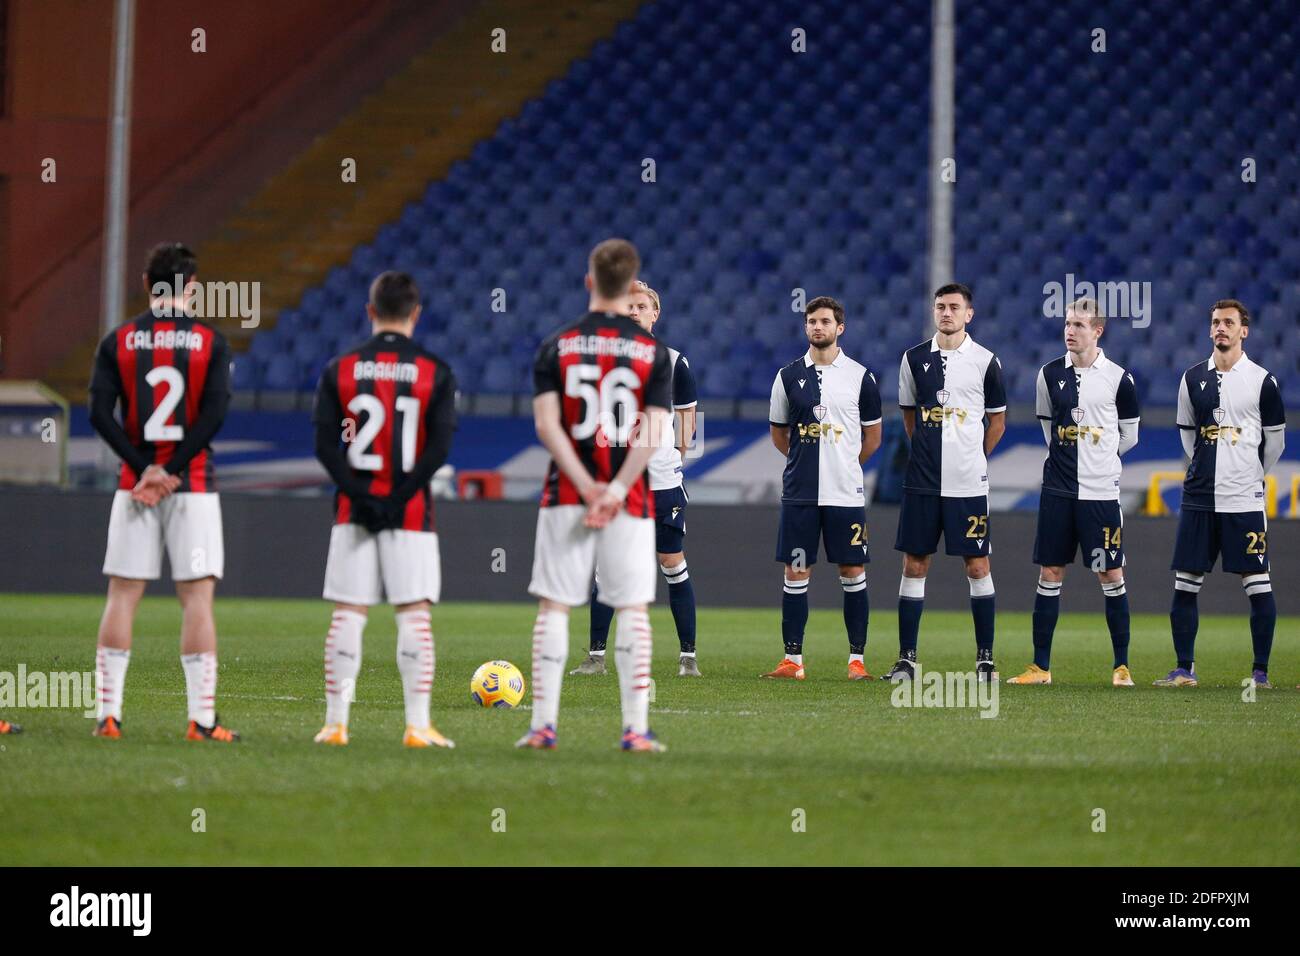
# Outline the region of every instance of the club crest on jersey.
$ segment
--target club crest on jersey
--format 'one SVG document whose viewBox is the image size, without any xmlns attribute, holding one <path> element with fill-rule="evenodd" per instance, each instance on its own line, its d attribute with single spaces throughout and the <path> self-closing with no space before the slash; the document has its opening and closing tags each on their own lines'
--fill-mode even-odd
<svg viewBox="0 0 1300 956">
<path fill-rule="evenodd" d="M 1216 422 L 1221 424 L 1223 421 L 1226 414 L 1225 409 L 1218 407 L 1212 410 L 1212 414 Z"/>
<path fill-rule="evenodd" d="M 950 392 L 945 389 L 939 389 L 936 394 L 936 398 L 940 405 L 946 405 L 950 397 Z"/>
<path fill-rule="evenodd" d="M 1078 407 L 1071 408 L 1071 416 L 1076 423 L 1081 423 L 1084 417 L 1084 410 Z"/>
<path fill-rule="evenodd" d="M 826 406 L 822 405 L 818 405 L 813 409 L 814 415 L 817 419 L 820 422 L 824 421 L 828 411 Z"/>
</svg>

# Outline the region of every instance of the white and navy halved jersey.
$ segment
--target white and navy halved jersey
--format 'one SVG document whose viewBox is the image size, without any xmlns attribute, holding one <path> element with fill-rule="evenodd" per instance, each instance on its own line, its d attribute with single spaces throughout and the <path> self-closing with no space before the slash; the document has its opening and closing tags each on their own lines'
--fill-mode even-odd
<svg viewBox="0 0 1300 956">
<path fill-rule="evenodd" d="M 651 491 L 658 491 L 679 487 L 683 484 L 681 455 L 678 449 L 678 442 L 676 433 L 677 411 L 695 407 L 697 403 L 697 392 L 695 379 L 686 357 L 676 350 L 668 347 L 671 370 L 671 390 L 672 411 L 665 420 L 664 433 L 647 466 Z M 687 441 L 691 436 L 684 436 Z"/>
<path fill-rule="evenodd" d="M 769 418 L 771 426 L 790 427 L 789 449 L 783 479 L 783 503 L 857 507 L 864 506 L 863 470 L 859 458 L 862 446 L 862 428 L 882 422 L 880 395 L 874 375 L 864 366 L 841 352 L 830 365 L 814 365 L 811 350 L 778 372 L 772 388 Z"/>
<path fill-rule="evenodd" d="M 1038 376 L 1036 394 L 1036 415 L 1046 425 L 1048 452 L 1043 467 L 1042 492 L 1082 500 L 1118 500 L 1121 470 L 1119 451 L 1120 426 L 1136 424 L 1141 417 L 1133 375 L 1107 357 L 1100 348 L 1093 364 L 1085 369 L 1074 365 L 1069 353 L 1043 366 Z"/>
<path fill-rule="evenodd" d="M 955 350 L 940 350 L 937 336 L 906 351 L 900 366 L 899 403 L 905 414 L 915 415 L 909 458 L 903 490 L 948 497 L 976 497 L 988 494 L 987 462 L 984 451 L 984 415 L 1005 411 L 1007 405 L 1000 363 L 992 352 L 977 343 L 967 334 Z"/>
<path fill-rule="evenodd" d="M 1285 414 L 1277 378 L 1244 354 L 1226 373 L 1217 371 L 1213 357 L 1185 371 L 1179 387 L 1177 426 L 1194 432 L 1193 452 L 1183 488 L 1182 508 L 1222 512 L 1258 511 L 1264 508 L 1263 432 L 1285 429 Z"/>
</svg>

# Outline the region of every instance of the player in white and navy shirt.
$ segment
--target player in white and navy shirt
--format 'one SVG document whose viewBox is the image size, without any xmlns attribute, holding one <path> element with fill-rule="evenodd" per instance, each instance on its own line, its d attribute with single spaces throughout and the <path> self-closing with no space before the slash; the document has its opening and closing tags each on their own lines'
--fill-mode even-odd
<svg viewBox="0 0 1300 956">
<path fill-rule="evenodd" d="M 1067 308 L 1064 332 L 1067 354 L 1041 367 L 1037 380 L 1036 411 L 1047 445 L 1033 558 L 1040 570 L 1032 621 L 1034 660 L 1024 673 L 1009 680 L 1011 684 L 1051 684 L 1050 655 L 1066 567 L 1079 552 L 1098 576 L 1105 599 L 1105 614 L 1113 649 L 1113 686 L 1134 686 L 1127 660 L 1130 631 L 1130 616 L 1123 574 L 1122 515 L 1119 500 L 1121 456 L 1137 443 L 1140 413 L 1133 375 L 1107 357 L 1098 345 L 1106 323 L 1094 299 L 1079 299 Z"/>
<path fill-rule="evenodd" d="M 876 378 L 866 367 L 843 354 L 837 343 L 845 328 L 843 306 L 831 297 L 821 296 L 806 303 L 804 328 L 810 345 L 806 354 L 780 370 L 772 386 L 769 420 L 773 444 L 786 456 L 776 559 L 785 565 L 782 624 L 785 655 L 777 668 L 764 677 L 804 679 L 802 649 L 808 614 L 807 589 L 812 567 L 817 561 L 819 539 L 824 543 L 828 560 L 838 565 L 844 597 L 844 617 L 849 646 L 848 678 L 856 680 L 871 679 L 864 662 L 868 616 L 865 565 L 869 562 L 862 466 L 881 444 L 882 416 Z"/>
<path fill-rule="evenodd" d="M 1250 622 L 1254 655 L 1252 678 L 1257 686 L 1270 687 L 1267 671 L 1277 614 L 1269 577 L 1263 480 L 1281 456 L 1285 442 L 1285 413 L 1277 378 L 1245 355 L 1242 344 L 1249 334 L 1250 318 L 1247 308 L 1237 300 L 1227 299 L 1214 303 L 1211 316 L 1212 358 L 1185 371 L 1179 386 L 1177 421 L 1184 449 L 1191 462 L 1186 475 L 1172 567 L 1176 576 L 1170 619 L 1178 666 L 1155 684 L 1159 686 L 1197 686 L 1193 651 L 1198 627 L 1197 593 L 1220 553 L 1224 572 L 1239 573 L 1251 605 Z"/>
<path fill-rule="evenodd" d="M 684 554 L 687 496 L 683 481 L 683 455 L 694 433 L 697 395 L 695 378 L 686 357 L 676 350 L 668 347 L 671 372 L 671 395 L 673 414 L 665 421 L 665 433 L 657 444 L 647 467 L 655 511 L 656 549 L 660 569 L 668 585 L 669 601 L 679 640 L 679 676 L 701 676 L 696 659 L 696 612 L 695 597 Z M 606 647 L 614 610 L 597 599 L 598 581 L 591 597 L 590 642 L 588 657 L 570 674 L 604 674 Z M 630 316 L 649 333 L 661 316 L 659 294 L 643 281 L 637 279 L 628 298 Z"/>
<path fill-rule="evenodd" d="M 993 679 L 994 591 L 989 562 L 987 457 L 1005 432 L 1006 399 L 999 361 L 992 352 L 976 343 L 965 331 L 974 314 L 971 290 L 956 282 L 935 291 L 933 313 L 936 335 L 905 352 L 900 366 L 899 403 L 911 445 L 895 547 L 905 555 L 899 595 L 899 660 L 885 676 L 889 681 L 913 678 L 926 575 L 942 532 L 947 554 L 961 556 L 965 562 L 977 648 L 977 673 L 980 680 Z"/>
</svg>

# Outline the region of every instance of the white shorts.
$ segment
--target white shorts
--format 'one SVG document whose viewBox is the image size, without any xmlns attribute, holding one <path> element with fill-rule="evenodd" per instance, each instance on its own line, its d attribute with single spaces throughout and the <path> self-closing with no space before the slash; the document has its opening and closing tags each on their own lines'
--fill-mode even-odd
<svg viewBox="0 0 1300 956">
<path fill-rule="evenodd" d="M 437 604 L 440 596 L 440 556 L 437 533 L 400 530 L 384 530 L 374 534 L 358 524 L 334 524 L 331 533 L 323 595 L 325 599 L 339 603 L 369 606 L 387 602 L 397 606 L 427 600 Z"/>
<path fill-rule="evenodd" d="M 211 577 L 222 578 L 224 570 L 224 552 L 221 510 L 218 493 L 175 493 L 151 507 L 132 501 L 130 491 L 119 489 L 115 492 L 111 512 L 103 574 L 132 579 L 156 580 L 160 577 L 163 548 L 167 551 L 172 580 L 179 582 Z"/>
<path fill-rule="evenodd" d="M 604 529 L 589 529 L 583 524 L 587 509 L 583 504 L 539 508 L 530 594 L 571 606 L 581 606 L 589 601 L 594 572 L 599 576 L 599 600 L 612 607 L 619 608 L 654 603 L 657 583 L 654 518 L 634 518 L 622 510 Z"/>
</svg>

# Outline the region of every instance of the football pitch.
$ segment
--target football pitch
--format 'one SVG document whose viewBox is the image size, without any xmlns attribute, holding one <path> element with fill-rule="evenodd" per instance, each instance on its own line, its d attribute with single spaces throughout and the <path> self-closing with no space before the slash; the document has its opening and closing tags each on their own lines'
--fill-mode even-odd
<svg viewBox="0 0 1300 956">
<path fill-rule="evenodd" d="M 993 719 L 977 708 L 897 707 L 889 684 L 846 681 L 842 620 L 836 611 L 813 611 L 804 655 L 810 674 L 804 683 L 759 680 L 780 657 L 779 610 L 699 610 L 701 681 L 675 678 L 676 642 L 667 608 L 656 609 L 653 727 L 671 749 L 663 755 L 621 753 L 617 676 L 565 678 L 558 751 L 516 751 L 511 745 L 527 729 L 527 711 L 483 711 L 468 698 L 469 675 L 485 659 L 510 658 L 528 674 L 533 608 L 526 604 L 447 604 L 434 609 L 437 660 L 433 721 L 459 745 L 454 751 L 406 751 L 392 614 L 380 608 L 367 629 L 348 748 L 328 748 L 311 743 L 323 720 L 322 647 L 330 612 L 324 601 L 217 600 L 221 663 L 218 705 L 224 722 L 245 736 L 236 746 L 186 743 L 184 683 L 177 655 L 179 611 L 174 600 L 150 597 L 141 606 L 126 690 L 122 741 L 95 740 L 80 708 L 0 710 L 27 732 L 0 740 L 0 865 L 440 864 L 1293 865 L 1300 832 L 1300 665 L 1294 642 L 1300 619 L 1279 619 L 1273 677 L 1279 689 L 1242 700 L 1251 657 L 1247 619 L 1202 616 L 1195 690 L 1152 689 L 1150 682 L 1172 666 L 1167 618 L 1135 614 L 1130 658 L 1137 688 L 1110 687 L 1110 646 L 1102 616 L 1061 615 L 1050 687 L 1000 687 Z M 90 671 L 101 597 L 0 596 L 0 671 Z M 969 614 L 928 611 L 922 623 L 920 662 L 933 671 L 969 671 L 975 658 Z M 996 659 L 1005 680 L 1030 660 L 1029 615 L 999 614 Z M 867 667 L 878 675 L 891 664 L 897 640 L 892 601 L 872 612 Z M 569 669 L 585 650 L 587 613 L 575 611 Z"/>
</svg>

